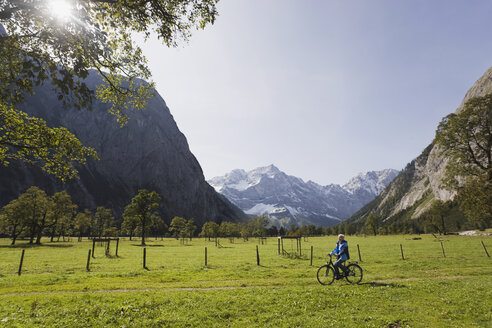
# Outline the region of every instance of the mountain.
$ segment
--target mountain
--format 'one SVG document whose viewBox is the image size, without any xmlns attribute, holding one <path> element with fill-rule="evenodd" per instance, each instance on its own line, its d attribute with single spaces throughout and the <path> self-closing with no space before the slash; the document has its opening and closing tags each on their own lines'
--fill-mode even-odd
<svg viewBox="0 0 492 328">
<path fill-rule="evenodd" d="M 35 185 L 50 193 L 66 189 L 79 207 L 93 209 L 98 206 L 104 206 L 113 210 L 114 214 L 119 217 L 130 200 L 141 188 L 157 191 L 162 196 L 161 215 L 168 220 L 175 216 L 194 218 L 199 225 L 208 220 L 239 220 L 246 217 L 243 212 L 218 193 L 205 181 L 201 167 L 189 148 L 186 138 L 179 130 L 164 100 L 157 93 L 148 103 L 145 110 L 128 111 L 129 123 L 121 128 L 115 118 L 108 113 L 108 105 L 95 101 L 92 111 L 64 108 L 48 84 L 36 89 L 35 96 L 28 97 L 22 109 L 29 114 L 46 119 L 48 126 L 64 126 L 72 132 L 87 146 L 94 147 L 100 157 L 100 161 L 90 160 L 83 166 L 77 166 L 81 178 L 64 184 L 45 174 L 39 168 L 23 163 L 12 163 L 7 167 L 0 167 L 0 206 L 4 205 L 24 192 L 28 187 Z M 86 81 L 89 87 L 94 88 L 103 81 L 93 71 Z"/>
<path fill-rule="evenodd" d="M 448 161 L 448 159 L 440 155 L 439 147 L 431 143 L 417 158 L 408 164 L 385 190 L 380 195 L 351 217 L 347 222 L 362 223 L 370 213 L 374 213 L 383 218 L 383 220 L 392 222 L 404 219 L 413 219 L 418 217 L 428 209 L 434 199 L 445 201 L 452 200 L 457 192 L 444 189 L 442 182 Z M 481 78 L 476 81 L 466 94 L 461 104 L 455 112 L 459 112 L 464 108 L 464 104 L 471 98 L 484 96 L 492 92 L 492 68 L 489 68 Z"/>
<path fill-rule="evenodd" d="M 273 165 L 260 167 L 248 172 L 240 169 L 234 170 L 223 176 L 213 178 L 208 181 L 212 186 L 249 215 L 267 215 L 272 223 L 278 226 L 287 226 L 291 224 L 305 225 L 312 224 L 326 226 L 336 224 L 347 218 L 372 199 L 397 175 L 398 171 L 390 169 L 376 172 L 369 172 L 356 176 L 343 186 L 335 184 L 323 186 L 311 181 L 305 182 L 300 178 L 287 175 Z"/>
</svg>

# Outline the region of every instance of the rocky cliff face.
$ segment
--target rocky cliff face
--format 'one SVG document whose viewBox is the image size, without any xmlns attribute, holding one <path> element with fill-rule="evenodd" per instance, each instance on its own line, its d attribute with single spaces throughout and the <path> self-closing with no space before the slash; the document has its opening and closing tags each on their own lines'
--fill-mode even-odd
<svg viewBox="0 0 492 328">
<path fill-rule="evenodd" d="M 347 218 L 370 201 L 397 175 L 398 171 L 389 169 L 388 170 L 359 174 L 343 186 L 334 184 L 323 186 L 311 181 L 305 182 L 300 178 L 287 175 L 273 165 L 257 168 L 248 172 L 241 170 L 234 170 L 224 176 L 214 178 L 208 181 L 212 186 L 248 214 L 253 215 L 267 215 L 271 223 L 277 226 L 289 226 L 293 224 L 301 225 L 312 224 L 326 226 L 336 224 Z"/>
<path fill-rule="evenodd" d="M 190 151 L 185 137 L 179 130 L 165 102 L 158 94 L 149 101 L 146 110 L 129 112 L 129 123 L 121 128 L 113 116 L 107 113 L 108 106 L 96 101 L 92 111 L 64 108 L 48 85 L 36 89 L 36 94 L 28 99 L 22 109 L 34 116 L 44 118 L 50 126 L 64 126 L 74 133 L 87 146 L 94 147 L 100 157 L 99 161 L 90 160 L 87 164 L 78 167 L 81 178 L 63 185 L 37 168 L 20 163 L 14 163 L 7 167 L 0 167 L 0 207 L 23 192 L 31 185 L 36 185 L 51 193 L 57 190 L 67 189 L 76 203 L 82 208 L 93 208 L 103 206 L 113 209 L 116 215 L 121 215 L 124 208 L 139 189 L 144 188 L 157 191 L 162 197 L 161 214 L 167 219 L 177 216 L 192 218 L 199 224 L 209 220 L 237 220 L 245 217 L 244 213 L 213 189 L 205 180 L 199 163 Z M 102 81 L 93 73 L 88 79 L 93 87 Z"/>
<path fill-rule="evenodd" d="M 430 144 L 423 152 L 423 153 L 410 163 L 407 166 L 379 196 L 348 220 L 351 222 L 364 220 L 370 212 L 374 212 L 386 219 L 390 219 L 403 211 L 407 211 L 409 217 L 415 218 L 422 214 L 430 205 L 434 199 L 446 201 L 451 200 L 455 196 L 456 192 L 447 190 L 442 187 L 442 180 L 445 174 L 445 168 L 449 160 L 441 155 L 437 146 Z M 466 94 L 460 106 L 457 108 L 456 112 L 462 111 L 465 103 L 471 98 L 483 96 L 492 92 L 492 67 L 472 86 Z"/>
</svg>

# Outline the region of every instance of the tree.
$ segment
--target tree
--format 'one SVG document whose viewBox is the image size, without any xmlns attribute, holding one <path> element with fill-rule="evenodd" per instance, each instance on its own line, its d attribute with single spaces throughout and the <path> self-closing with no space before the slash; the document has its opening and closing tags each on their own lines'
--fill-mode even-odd
<svg viewBox="0 0 492 328">
<path fill-rule="evenodd" d="M 173 232 L 175 237 L 178 238 L 182 238 L 182 242 L 184 243 L 184 239 L 186 236 L 186 228 L 187 220 L 181 217 L 180 217 L 175 216 L 172 220 L 170 226 L 170 231 Z"/>
<path fill-rule="evenodd" d="M 248 223 L 244 222 L 239 225 L 239 232 L 244 241 L 247 241 L 250 236 L 252 236 L 252 234 L 253 230 L 251 225 Z"/>
<path fill-rule="evenodd" d="M 374 236 L 376 236 L 378 231 L 379 223 L 379 218 L 373 213 L 371 213 L 367 218 L 364 225 L 367 230 L 374 234 Z"/>
<path fill-rule="evenodd" d="M 267 232 L 268 236 L 273 236 L 275 237 L 279 235 L 279 231 L 277 227 L 274 225 L 271 226 L 271 227 L 267 229 Z"/>
<path fill-rule="evenodd" d="M 266 228 L 269 222 L 268 221 L 264 215 L 260 216 L 251 218 L 251 219 L 249 223 L 252 227 L 252 235 L 255 237 L 264 237 L 266 234 L 267 229 Z"/>
<path fill-rule="evenodd" d="M 132 218 L 137 220 L 138 224 L 137 226 L 141 228 L 142 238 L 141 245 L 145 245 L 145 235 L 153 224 L 153 220 L 158 217 L 157 212 L 161 198 L 158 193 L 154 191 L 150 192 L 145 189 L 139 190 L 137 195 L 133 197 L 129 205 L 126 206 L 123 215 L 124 218 Z"/>
<path fill-rule="evenodd" d="M 286 234 L 289 236 L 295 236 L 297 231 L 300 228 L 295 224 L 294 223 L 290 225 L 289 229 L 288 229 Z"/>
<path fill-rule="evenodd" d="M 465 177 L 472 176 L 476 177 L 485 176 L 488 181 L 492 181 L 492 93 L 483 97 L 471 98 L 465 104 L 463 110 L 456 114 L 454 113 L 447 116 L 441 121 L 436 132 L 435 142 L 442 148 L 441 153 L 450 159 L 446 168 L 447 172 L 446 178 L 448 183 L 455 186 L 459 184 L 459 177 Z"/>
<path fill-rule="evenodd" d="M 22 234 L 24 230 L 27 226 L 26 217 L 26 212 L 18 200 L 12 200 L 10 203 L 3 207 L 2 211 L 0 213 L 0 231 L 5 233 L 9 235 L 12 240 L 11 245 L 15 245 L 16 239 Z"/>
<path fill-rule="evenodd" d="M 96 157 L 94 149 L 83 146 L 77 138 L 66 129 L 47 127 L 45 121 L 28 116 L 20 111 L 19 106 L 27 95 L 34 93 L 35 87 L 46 82 L 51 83 L 63 103 L 78 108 L 90 108 L 95 97 L 111 105 L 110 111 L 122 125 L 127 121 L 125 110 L 144 108 L 147 100 L 153 95 L 153 83 L 142 83 L 150 78 L 150 73 L 141 49 L 132 42 L 131 33 L 143 33 L 147 39 L 152 31 L 168 46 L 176 46 L 179 40 L 187 40 L 195 28 L 203 28 L 216 20 L 216 0 L 67 0 L 63 7 L 67 10 L 50 7 L 51 1 L 2 0 L 0 4 L 0 23 L 6 28 L 6 33 L 0 33 L 0 163 L 5 165 L 16 159 L 40 165 L 43 170 L 64 180 L 74 177 L 77 172 L 71 161 L 85 162 L 87 157 Z M 93 90 L 88 87 L 85 80 L 93 68 L 103 79 L 104 83 Z M 63 13 L 64 17 L 56 14 Z"/>
<path fill-rule="evenodd" d="M 129 236 L 130 242 L 135 234 L 139 223 L 139 218 L 135 216 L 131 216 L 127 214 L 123 214 L 124 219 L 121 226 L 122 233 L 123 233 Z"/>
<path fill-rule="evenodd" d="M 492 192 L 492 93 L 482 97 L 471 98 L 466 102 L 462 111 L 448 115 L 441 122 L 436 132 L 435 143 L 441 147 L 441 153 L 450 159 L 446 169 L 445 183 L 448 188 L 456 188 L 458 192 L 459 207 L 466 215 L 470 221 L 482 229 L 490 225 L 492 218 Z"/>
<path fill-rule="evenodd" d="M 96 208 L 96 211 L 93 217 L 93 221 L 92 225 L 93 231 L 92 230 L 93 236 L 100 238 L 103 236 L 104 230 L 113 226 L 114 224 L 114 218 L 111 210 L 100 206 Z"/>
<path fill-rule="evenodd" d="M 219 234 L 224 237 L 233 237 L 237 235 L 238 233 L 238 229 L 237 225 L 231 222 L 225 221 L 223 221 L 220 225 L 219 230 Z"/>
<path fill-rule="evenodd" d="M 447 230 L 452 207 L 452 202 L 444 202 L 440 200 L 434 200 L 428 211 L 423 215 L 426 219 L 426 223 L 435 229 L 440 234 L 446 235 L 448 231 Z"/>
<path fill-rule="evenodd" d="M 90 231 L 92 222 L 92 214 L 89 210 L 85 209 L 84 212 L 80 212 L 75 216 L 74 221 L 74 226 L 75 230 L 78 235 L 78 241 L 81 241 L 83 235 L 88 235 Z"/>
<path fill-rule="evenodd" d="M 36 244 L 40 244 L 43 231 L 47 227 L 49 211 L 53 208 L 53 204 L 51 200 L 44 191 L 35 186 L 32 186 L 24 193 L 19 196 L 18 201 L 19 206 L 22 208 L 26 216 L 26 222 L 30 239 L 29 243 L 32 244 L 36 237 Z"/>
<path fill-rule="evenodd" d="M 352 224 L 348 224 L 344 225 L 344 234 L 347 235 L 352 235 L 356 233 L 356 227 Z"/>
<path fill-rule="evenodd" d="M 70 195 L 66 191 L 62 191 L 54 194 L 51 198 L 53 205 L 52 211 L 50 213 L 50 219 L 48 224 L 50 231 L 51 242 L 53 242 L 54 236 L 58 232 L 59 236 L 64 235 L 70 225 L 74 211 L 76 207 L 72 202 Z"/>
<path fill-rule="evenodd" d="M 457 199 L 459 203 L 460 210 L 467 216 L 468 220 L 478 228 L 483 230 L 491 225 L 492 215 L 492 181 L 487 180 L 486 176 L 482 176 L 478 178 L 468 178 L 466 182 L 460 190 L 457 196 Z"/>
<path fill-rule="evenodd" d="M 219 230 L 219 225 L 215 222 L 205 222 L 200 233 L 200 236 L 205 237 L 207 237 L 210 242 L 210 238 L 214 238 L 218 236 Z"/>
<path fill-rule="evenodd" d="M 189 237 L 190 241 L 191 241 L 194 234 L 198 226 L 194 225 L 194 219 L 189 219 L 186 223 L 185 228 L 185 232 L 188 237 Z"/>
</svg>

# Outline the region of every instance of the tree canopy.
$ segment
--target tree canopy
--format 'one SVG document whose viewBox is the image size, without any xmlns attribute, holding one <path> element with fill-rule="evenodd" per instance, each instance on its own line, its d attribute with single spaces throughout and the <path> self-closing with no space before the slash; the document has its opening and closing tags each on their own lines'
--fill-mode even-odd
<svg viewBox="0 0 492 328">
<path fill-rule="evenodd" d="M 492 94 L 488 94 L 487 96 L 472 98 L 466 102 L 462 111 L 448 115 L 441 121 L 436 132 L 435 142 L 440 146 L 444 155 L 450 159 L 447 169 L 447 177 L 449 184 L 458 184 L 457 177 L 464 177 L 473 176 L 477 177 L 485 175 L 488 180 L 492 180 Z"/>
<path fill-rule="evenodd" d="M 154 191 L 150 192 L 145 189 L 141 189 L 136 196 L 133 197 L 129 205 L 126 206 L 123 215 L 124 218 L 127 223 L 125 225 L 130 228 L 134 225 L 133 230 L 136 227 L 140 227 L 142 233 L 141 245 L 145 245 L 145 235 L 148 229 L 153 225 L 155 220 L 159 219 L 157 212 L 161 198 L 159 194 Z"/>
<path fill-rule="evenodd" d="M 471 98 L 466 102 L 462 111 L 448 115 L 440 123 L 436 133 L 435 143 L 442 148 L 442 154 L 450 159 L 446 169 L 446 176 L 445 181 L 447 186 L 458 190 L 459 207 L 471 221 L 481 228 L 488 227 L 492 219 L 492 108 L 492 93 L 481 97 Z"/>
<path fill-rule="evenodd" d="M 110 111 L 122 125 L 127 121 L 126 110 L 144 108 L 148 99 L 153 96 L 153 83 L 146 83 L 141 80 L 149 80 L 151 75 L 141 49 L 132 40 L 131 33 L 143 33 L 147 39 L 153 32 L 168 46 L 177 46 L 179 42 L 188 40 L 193 29 L 200 29 L 214 22 L 217 15 L 215 0 L 65 0 L 63 16 L 54 14 L 62 10 L 53 4 L 61 5 L 61 1 L 37 0 L 0 0 L 0 30 L 6 29 L 0 32 L 0 163 L 7 165 L 9 161 L 18 159 L 40 165 L 43 170 L 64 180 L 74 177 L 77 172 L 71 161 L 84 162 L 87 157 L 96 157 L 94 150 L 84 146 L 67 129 L 47 127 L 45 122 L 20 112 L 20 105 L 27 95 L 33 94 L 37 85 L 50 82 L 60 101 L 75 108 L 90 108 L 95 97 L 110 105 Z M 104 82 L 93 91 L 85 81 L 91 69 L 97 71 Z"/>
</svg>

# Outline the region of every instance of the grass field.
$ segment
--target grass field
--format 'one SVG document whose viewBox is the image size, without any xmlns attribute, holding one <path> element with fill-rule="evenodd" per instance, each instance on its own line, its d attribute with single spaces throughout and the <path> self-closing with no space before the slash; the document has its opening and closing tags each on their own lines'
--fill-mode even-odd
<svg viewBox="0 0 492 328">
<path fill-rule="evenodd" d="M 344 281 L 336 281 L 330 286 L 321 286 L 316 279 L 317 267 L 325 263 L 325 255 L 334 248 L 336 237 L 312 237 L 302 241 L 302 258 L 279 257 L 276 238 L 269 238 L 265 245 L 253 238 L 248 241 L 221 239 L 222 248 L 215 247 L 215 243 L 202 239 L 194 239 L 185 245 L 174 239 L 157 240 L 149 239 L 146 249 L 148 271 L 142 268 L 142 248 L 137 241 L 120 241 L 118 258 L 114 256 L 115 244 L 111 244 L 111 257 L 104 256 L 104 246 L 97 246 L 88 273 L 86 267 L 88 251 L 93 245 L 89 240 L 51 243 L 44 239 L 42 246 L 30 246 L 21 241 L 13 248 L 7 239 L 0 240 L 0 327 L 291 327 L 492 327 L 492 260 L 486 256 L 481 240 L 492 254 L 492 237 L 445 236 L 440 240 L 430 235 L 402 236 L 348 237 L 352 260 L 358 260 L 357 243 L 360 247 L 364 277 L 360 285 L 351 285 Z M 296 249 L 295 241 L 286 240 L 284 250 L 293 253 Z M 22 249 L 25 253 L 21 277 L 17 273 Z M 260 267 L 256 262 L 256 245 L 260 248 Z M 208 249 L 208 266 L 204 265 L 204 248 Z M 313 265 L 310 266 L 310 247 L 314 249 Z M 400 243 L 403 248 L 405 260 L 401 258 Z M 446 254 L 443 258 L 441 242 Z"/>
</svg>

